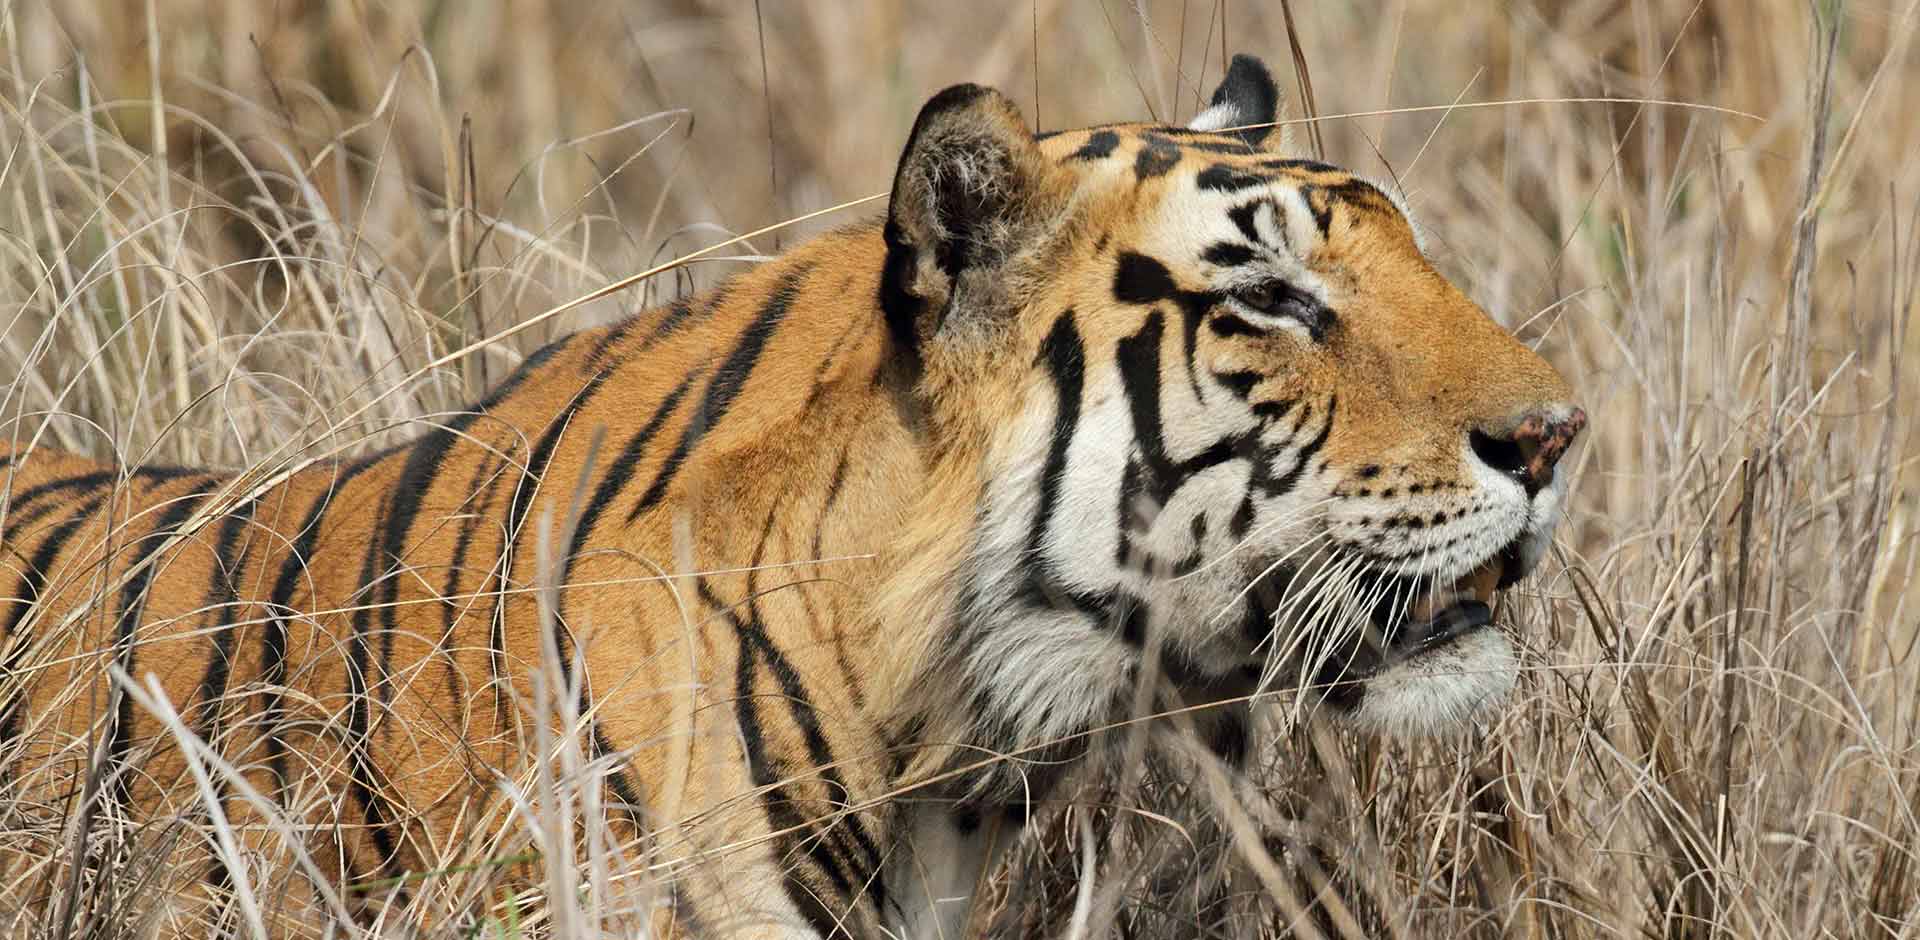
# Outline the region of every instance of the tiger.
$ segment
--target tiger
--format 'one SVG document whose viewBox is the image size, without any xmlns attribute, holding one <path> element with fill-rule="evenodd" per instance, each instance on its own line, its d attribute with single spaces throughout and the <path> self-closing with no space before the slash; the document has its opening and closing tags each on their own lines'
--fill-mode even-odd
<svg viewBox="0 0 1920 940">
<path fill-rule="evenodd" d="M 510 817 L 502 788 L 569 741 L 604 771 L 608 824 L 629 827 L 666 886 L 646 917 L 658 937 L 933 938 L 962 936 L 987 876 L 1067 776 L 1114 772 L 1119 726 L 1173 709 L 1228 767 L 1245 766 L 1257 704 L 1292 694 L 1307 715 L 1378 735 L 1445 739 L 1488 719 L 1516 681 L 1519 657 L 1489 605 L 1542 561 L 1564 510 L 1569 474 L 1558 465 L 1588 421 L 1564 377 L 1439 273 L 1398 189 L 1296 153 L 1281 125 L 1282 94 L 1264 62 L 1239 54 L 1191 123 L 1126 122 L 1036 134 L 1007 95 L 956 84 L 925 101 L 902 148 L 884 215 L 819 235 L 703 293 L 552 341 L 467 409 L 431 417 L 412 442 L 356 457 L 316 457 L 277 476 L 103 462 L 38 446 L 19 418 L 5 439 L 0 739 L 14 817 L 206 821 L 216 809 L 252 848 L 289 834 L 266 823 L 259 803 L 319 793 L 300 829 L 318 883 L 360 884 L 484 858 Z M 161 886 L 185 895 L 239 877 L 214 859 Z M 540 690 L 572 717 L 553 739 L 533 729 Z M 173 915 L 156 929 L 200 936 L 222 915 Z M 237 772 L 196 783 L 192 765 L 216 758 Z M 13 851 L 61 853 L 52 838 Z"/>
</svg>

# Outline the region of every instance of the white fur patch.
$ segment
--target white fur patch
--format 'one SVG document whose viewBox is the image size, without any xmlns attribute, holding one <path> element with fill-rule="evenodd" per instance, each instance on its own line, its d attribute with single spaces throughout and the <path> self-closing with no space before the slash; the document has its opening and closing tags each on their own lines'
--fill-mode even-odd
<svg viewBox="0 0 1920 940">
<path fill-rule="evenodd" d="M 1462 637 L 1439 649 L 1396 664 L 1367 681 L 1360 705 L 1347 719 L 1368 731 L 1406 738 L 1430 737 L 1461 731 L 1505 700 L 1515 683 L 1518 663 L 1510 641 L 1495 629 L 1487 627 Z"/>
<path fill-rule="evenodd" d="M 1189 129 L 1202 132 L 1214 132 L 1241 125 L 1244 121 L 1239 108 L 1230 101 L 1209 107 L 1198 114 L 1187 125 Z"/>
</svg>

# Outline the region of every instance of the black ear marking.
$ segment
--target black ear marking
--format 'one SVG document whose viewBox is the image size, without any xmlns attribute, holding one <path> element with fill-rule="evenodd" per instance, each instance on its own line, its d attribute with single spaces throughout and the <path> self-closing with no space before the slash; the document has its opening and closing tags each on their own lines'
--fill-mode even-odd
<svg viewBox="0 0 1920 940">
<path fill-rule="evenodd" d="M 1229 132 L 1253 147 L 1261 147 L 1273 132 L 1278 116 L 1280 100 L 1278 86 L 1260 58 L 1245 54 L 1236 54 L 1232 59 L 1225 76 L 1210 98 L 1208 108 L 1195 117 L 1188 127 L 1195 130 L 1216 131 L 1249 125 L 1265 125 Z"/>
</svg>

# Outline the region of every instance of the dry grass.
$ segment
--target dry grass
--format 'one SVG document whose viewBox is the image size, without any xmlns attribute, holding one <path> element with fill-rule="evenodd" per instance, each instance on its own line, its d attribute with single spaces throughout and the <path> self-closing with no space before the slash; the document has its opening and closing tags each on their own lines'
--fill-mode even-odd
<svg viewBox="0 0 1920 940">
<path fill-rule="evenodd" d="M 1020 853 L 990 913 L 1001 933 L 1104 936 L 1920 937 L 1920 538 L 1920 372 L 1912 312 L 1920 266 L 1920 119 L 1913 108 L 1915 3 L 1386 0 L 1295 5 L 1328 158 L 1404 185 L 1448 273 L 1564 370 L 1594 417 L 1558 559 L 1508 602 L 1533 656 L 1518 703 L 1465 748 L 1368 743 L 1325 731 L 1277 731 L 1252 782 L 1156 767 L 1139 786 L 1087 789 Z M 0 6 L 0 415 L 40 422 L 54 444 L 126 460 L 265 466 L 410 435 L 408 420 L 462 403 L 541 340 L 691 287 L 836 218 L 805 222 L 536 323 L 536 315 L 628 274 L 737 233 L 880 191 L 918 102 L 943 84 L 974 79 L 1007 88 L 1044 128 L 1131 117 L 1188 117 L 1227 48 L 1287 60 L 1280 7 L 1247 3 L 1032 2 L 986 16 L 962 3 L 740 4 L 397 0 L 323 4 L 22 0 Z M 467 874 L 442 875 L 412 897 L 411 921 L 573 938 L 612 921 L 607 854 L 550 808 L 520 841 L 581 837 L 598 862 L 582 873 L 552 869 L 524 921 Z M 14 935 L 57 937 L 138 932 L 139 892 L 75 880 L 65 901 L 81 918 L 8 920 Z M 529 795 L 573 787 L 588 810 L 595 795 L 575 780 L 529 781 Z"/>
</svg>

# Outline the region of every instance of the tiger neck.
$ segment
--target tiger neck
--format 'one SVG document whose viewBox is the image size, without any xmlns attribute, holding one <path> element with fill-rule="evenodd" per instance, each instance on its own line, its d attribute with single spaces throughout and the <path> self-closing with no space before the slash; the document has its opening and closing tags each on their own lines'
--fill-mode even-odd
<svg viewBox="0 0 1920 940">
<path fill-rule="evenodd" d="M 612 434 L 599 461 L 633 480 L 616 500 L 631 521 L 607 547 L 678 574 L 677 592 L 706 606 L 716 639 L 727 636 L 732 615 L 791 660 L 813 708 L 882 729 L 895 742 L 934 741 L 989 744 L 1010 736 L 1000 705 L 977 700 L 987 689 L 952 666 L 972 638 L 1011 643 L 1010 658 L 1032 660 L 1014 624 L 986 633 L 964 624 L 967 591 L 996 593 L 1009 575 L 998 562 L 983 567 L 976 542 L 991 438 L 1018 401 L 954 403 L 979 377 L 932 387 L 889 329 L 879 300 L 884 247 L 877 225 L 825 234 L 707 294 L 575 338 L 561 355 L 583 366 L 554 374 L 598 376 L 594 402 L 573 418 L 561 450 L 585 448 L 597 423 L 648 443 L 634 454 Z M 908 777 L 950 769 L 953 754 L 922 747 L 906 757 Z M 952 414 L 944 425 L 930 418 L 923 402 L 937 395 Z"/>
</svg>

